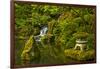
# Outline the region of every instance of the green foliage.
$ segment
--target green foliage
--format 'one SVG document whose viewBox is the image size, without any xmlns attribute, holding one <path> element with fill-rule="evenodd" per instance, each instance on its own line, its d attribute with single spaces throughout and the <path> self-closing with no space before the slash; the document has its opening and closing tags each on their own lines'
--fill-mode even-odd
<svg viewBox="0 0 100 69">
<path fill-rule="evenodd" d="M 46 23 L 50 20 L 50 16 L 43 14 L 43 15 L 36 13 L 32 13 L 32 24 L 33 26 L 37 26 L 46 25 Z"/>
<path fill-rule="evenodd" d="M 40 28 L 39 27 L 35 27 L 32 32 L 33 32 L 34 37 L 35 35 L 39 35 L 40 33 Z"/>
<path fill-rule="evenodd" d="M 70 39 L 66 45 L 66 48 L 69 49 L 74 48 L 75 44 L 76 44 L 75 39 L 76 41 L 75 37 L 74 37 Z"/>
<path fill-rule="evenodd" d="M 21 59 L 26 61 L 22 63 L 39 64 L 56 64 L 67 63 L 73 61 L 87 61 L 92 60 L 94 59 L 93 55 L 94 53 L 94 47 L 93 47 L 95 44 L 95 23 L 95 9 L 88 7 L 89 8 L 84 7 L 80 8 L 80 7 L 65 6 L 61 6 L 55 5 L 54 6 L 43 4 L 45 5 L 38 4 L 40 5 L 33 4 L 19 3 L 15 3 L 15 27 L 16 45 L 16 52 L 17 54 L 16 59 L 19 60 L 21 54 Z M 76 38 L 87 39 L 88 42 L 87 43 L 88 51 L 84 52 L 79 51 L 77 50 L 73 50 L 74 47 L 76 43 Z M 40 31 L 42 27 L 47 26 L 48 28 L 47 34 L 45 36 L 41 36 L 41 41 L 40 43 L 36 43 L 34 39 L 34 36 L 36 36 L 40 34 Z M 23 43 L 19 40 L 16 39 L 22 39 Z M 16 61 L 17 64 L 21 63 L 21 61 L 19 62 Z"/>
<path fill-rule="evenodd" d="M 87 46 L 88 44 L 88 49 L 94 49 L 95 48 L 94 44 L 95 46 L 95 35 L 94 34 L 90 34 L 88 38 L 87 39 L 88 41 Z"/>
<path fill-rule="evenodd" d="M 72 35 L 74 36 L 74 37 L 78 39 L 86 39 L 87 38 L 89 34 L 85 32 L 78 32 Z"/>
</svg>

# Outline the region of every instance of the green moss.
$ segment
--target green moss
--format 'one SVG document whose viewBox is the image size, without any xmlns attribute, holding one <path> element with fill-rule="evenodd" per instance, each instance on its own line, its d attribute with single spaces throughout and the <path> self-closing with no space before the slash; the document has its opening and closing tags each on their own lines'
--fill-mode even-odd
<svg viewBox="0 0 100 69">
<path fill-rule="evenodd" d="M 28 41 L 27 41 L 21 55 L 21 57 L 23 61 L 28 61 L 29 63 L 30 57 L 29 53 L 32 47 L 34 42 L 33 38 L 33 34 L 32 37 L 31 35 Z M 28 62 L 24 62 L 26 63 Z"/>
<path fill-rule="evenodd" d="M 69 57 L 76 60 L 81 61 L 87 61 L 95 59 L 94 58 L 94 50 L 83 51 L 70 49 L 66 49 L 68 50 L 65 50 L 65 56 L 68 57 Z"/>
<path fill-rule="evenodd" d="M 87 38 L 89 34 L 86 32 L 76 32 L 78 33 L 74 33 L 73 36 L 78 39 L 86 39 Z"/>
</svg>

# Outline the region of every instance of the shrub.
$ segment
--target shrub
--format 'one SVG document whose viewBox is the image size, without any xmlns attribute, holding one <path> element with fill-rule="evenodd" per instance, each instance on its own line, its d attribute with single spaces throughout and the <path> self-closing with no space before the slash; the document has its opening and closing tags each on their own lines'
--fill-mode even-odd
<svg viewBox="0 0 100 69">
<path fill-rule="evenodd" d="M 68 40 L 70 41 L 67 41 L 66 47 L 67 49 L 72 48 L 74 47 L 76 42 L 75 43 L 75 38 L 73 37 Z"/>
<path fill-rule="evenodd" d="M 95 35 L 94 34 L 90 34 L 88 38 L 87 37 L 88 43 L 87 42 L 88 49 L 94 49 L 95 47 L 94 48 L 95 44 L 95 36 L 94 38 Z"/>
<path fill-rule="evenodd" d="M 86 39 L 88 37 L 88 33 L 86 32 L 78 32 L 72 35 L 77 39 Z"/>
</svg>

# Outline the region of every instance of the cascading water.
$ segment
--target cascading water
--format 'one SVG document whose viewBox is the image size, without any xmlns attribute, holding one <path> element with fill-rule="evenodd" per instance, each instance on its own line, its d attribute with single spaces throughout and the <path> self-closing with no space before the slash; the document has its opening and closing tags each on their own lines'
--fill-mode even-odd
<svg viewBox="0 0 100 69">
<path fill-rule="evenodd" d="M 44 36 L 46 33 L 48 29 L 47 27 L 43 27 L 40 31 L 40 36 Z"/>
<path fill-rule="evenodd" d="M 40 33 L 39 35 L 35 36 L 34 37 L 36 41 L 36 42 L 40 42 L 41 40 L 41 36 L 42 38 L 45 34 L 46 35 L 48 29 L 47 26 L 45 26 L 41 28 Z"/>
</svg>

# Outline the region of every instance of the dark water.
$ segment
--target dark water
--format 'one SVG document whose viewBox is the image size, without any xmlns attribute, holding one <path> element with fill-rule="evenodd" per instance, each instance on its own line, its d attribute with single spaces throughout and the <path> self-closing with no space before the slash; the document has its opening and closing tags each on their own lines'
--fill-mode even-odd
<svg viewBox="0 0 100 69">
<path fill-rule="evenodd" d="M 25 42 L 28 40 L 16 38 L 15 41 L 15 49 L 16 55 L 15 56 L 16 62 L 14 62 L 18 65 L 20 65 L 22 60 L 21 59 L 21 55 L 25 45 Z M 36 41 L 36 42 L 40 42 L 41 40 L 41 36 L 42 38 L 45 34 L 46 35 L 48 28 L 45 26 L 41 28 L 40 33 L 39 35 L 35 36 L 34 37 Z"/>
<path fill-rule="evenodd" d="M 16 52 L 15 56 L 16 62 L 15 63 L 19 65 L 20 63 L 21 65 L 21 54 L 25 45 L 23 44 L 25 44 L 25 40 L 20 39 L 16 39 L 15 44 L 15 54 Z"/>
</svg>

